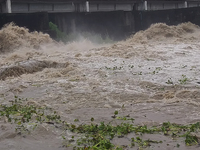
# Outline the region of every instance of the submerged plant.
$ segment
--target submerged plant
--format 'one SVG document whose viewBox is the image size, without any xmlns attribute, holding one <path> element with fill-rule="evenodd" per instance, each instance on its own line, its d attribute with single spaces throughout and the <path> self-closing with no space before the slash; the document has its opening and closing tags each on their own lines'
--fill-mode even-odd
<svg viewBox="0 0 200 150">
<path fill-rule="evenodd" d="M 151 73 L 154 74 L 159 73 L 160 69 L 161 70 L 163 69 L 160 67 L 156 67 L 156 69 Z"/>
<path fill-rule="evenodd" d="M 134 119 L 129 116 L 131 115 L 123 116 L 119 116 L 119 112 L 115 111 L 111 121 L 109 123 L 101 122 L 100 124 L 94 123 L 95 118 L 91 117 L 91 124 L 82 124 L 78 125 L 70 123 L 68 123 L 60 117 L 57 112 L 47 108 L 30 105 L 26 103 L 27 99 L 21 99 L 15 96 L 15 100 L 10 103 L 12 104 L 4 105 L 0 105 L 0 116 L 5 116 L 10 123 L 16 124 L 16 132 L 26 131 L 31 132 L 31 129 L 27 128 L 27 124 L 32 125 L 32 130 L 36 129 L 38 124 L 46 123 L 52 125 L 56 124 L 60 124 L 60 129 L 70 131 L 75 134 L 70 138 L 66 138 L 67 135 L 63 134 L 61 135 L 63 140 L 63 146 L 67 147 L 69 146 L 74 148 L 72 149 L 83 150 L 122 150 L 128 147 L 138 147 L 138 149 L 142 149 L 151 146 L 152 143 L 157 144 L 164 142 L 162 141 L 157 141 L 149 139 L 142 139 L 142 135 L 147 134 L 162 134 L 166 136 L 172 137 L 173 139 L 181 137 L 185 137 L 185 144 L 188 146 L 195 145 L 199 143 L 197 136 L 192 133 L 200 133 L 200 122 L 188 125 L 181 125 L 169 122 L 165 122 L 159 126 L 149 127 L 145 125 L 142 126 L 138 125 L 134 125 Z M 111 141 L 115 138 L 122 138 L 131 133 L 134 133 L 135 136 L 130 139 L 130 145 L 116 145 Z M 74 122 L 79 124 L 80 120 L 79 119 L 75 119 Z M 177 144 L 177 148 L 181 145 Z M 117 120 L 119 122 L 116 124 Z"/>
<path fill-rule="evenodd" d="M 109 67 L 105 66 L 106 69 L 109 70 L 119 70 L 123 69 L 123 66 L 117 67 L 119 66 Z"/>
<path fill-rule="evenodd" d="M 33 126 L 33 130 L 37 125 L 37 124 L 45 122 L 60 122 L 60 117 L 55 110 L 53 113 L 49 113 L 47 109 L 45 108 L 39 107 L 35 107 L 37 106 L 26 104 L 24 106 L 24 103 L 26 103 L 27 99 L 22 99 L 15 96 L 14 102 L 13 100 L 11 103 L 11 105 L 0 105 L 0 116 L 5 116 L 10 123 L 17 123 L 16 130 L 21 130 L 28 131 L 28 129 L 26 127 L 27 123 L 32 124 Z"/>
<path fill-rule="evenodd" d="M 174 84 L 171 78 L 169 78 L 167 82 L 164 83 L 170 84 Z"/>
<path fill-rule="evenodd" d="M 182 75 L 182 77 L 179 81 L 180 84 L 186 84 L 186 83 L 189 79 L 185 76 L 187 75 Z"/>
</svg>

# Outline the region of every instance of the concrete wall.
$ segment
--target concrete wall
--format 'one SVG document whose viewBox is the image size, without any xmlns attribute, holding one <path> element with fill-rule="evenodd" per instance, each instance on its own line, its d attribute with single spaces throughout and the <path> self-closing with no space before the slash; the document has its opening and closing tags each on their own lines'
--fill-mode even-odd
<svg viewBox="0 0 200 150">
<path fill-rule="evenodd" d="M 53 2 L 41 2 L 33 1 L 21 2 L 13 1 L 11 6 L 13 14 L 14 13 L 21 13 L 40 12 L 44 11 L 51 12 L 86 12 L 86 5 L 85 1 L 81 2 Z M 103 11 L 114 11 L 121 10 L 125 11 L 140 10 L 145 10 L 144 3 L 145 0 L 144 1 L 140 1 L 136 3 L 136 1 L 126 1 L 122 2 L 118 1 L 107 1 L 103 2 L 93 1 L 89 1 L 89 8 L 90 12 Z M 170 9 L 185 8 L 185 1 L 148 1 L 147 4 L 147 10 L 159 10 Z M 195 7 L 200 6 L 200 1 L 187 1 L 187 6 L 190 7 Z M 0 12 L 6 13 L 6 7 L 5 3 L 6 2 L 2 3 L 1 4 Z"/>
<path fill-rule="evenodd" d="M 80 13 L 53 13 L 49 14 L 49 20 L 58 25 L 61 30 L 68 34 L 71 32 L 81 32 L 86 31 L 98 33 L 104 35 L 108 34 L 115 39 L 118 40 L 122 39 L 140 30 L 144 30 L 148 28 L 151 24 L 161 22 L 165 23 L 169 25 L 176 25 L 180 23 L 187 22 L 189 21 L 200 26 L 200 7 L 194 7 L 190 8 L 186 8 L 172 9 L 165 10 L 145 11 L 129 11 L 125 12 L 125 11 L 102 12 Z"/>
<path fill-rule="evenodd" d="M 131 11 L 133 8 L 134 3 L 133 2 L 131 3 L 100 3 L 90 2 L 90 10 L 91 12 L 100 11 L 115 11 L 120 10 L 127 11 Z"/>
<path fill-rule="evenodd" d="M 148 10 L 161 10 L 170 9 L 185 8 L 185 3 L 183 2 L 148 2 Z"/>
<path fill-rule="evenodd" d="M 48 24 L 49 20 L 48 17 L 48 13 L 31 13 L 27 14 L 23 13 L 19 14 L 20 13 L 16 14 L 13 13 L 9 14 L 5 13 L 7 14 L 0 14 L 0 27 L 2 27 L 6 24 L 12 22 L 16 23 L 19 26 L 26 27 L 32 31 L 43 31 L 45 32 L 49 30 Z"/>
<path fill-rule="evenodd" d="M 161 2 L 157 1 L 153 1 L 151 2 L 147 2 L 147 6 L 148 10 L 160 10 L 171 9 L 186 8 L 185 3 L 185 1 L 162 1 L 164 2 L 160 1 Z M 187 1 L 187 7 L 196 7 L 200 6 L 200 1 Z M 144 6 L 141 6 L 145 4 L 141 3 L 140 2 L 138 10 L 144 10 Z"/>
<path fill-rule="evenodd" d="M 104 38 L 108 35 L 112 38 L 116 40 L 120 40 L 131 34 L 134 29 L 134 25 L 132 12 L 116 11 L 112 12 L 96 12 L 86 13 L 82 12 L 78 13 L 50 13 L 49 16 L 49 21 L 53 22 L 54 24 L 58 25 L 59 29 L 63 31 L 67 34 L 69 34 L 73 32 L 79 33 L 84 32 L 89 32 L 101 34 Z"/>
<path fill-rule="evenodd" d="M 39 3 L 41 4 L 35 3 L 13 3 L 12 6 L 12 12 L 15 13 L 19 13 L 36 12 L 44 12 L 42 11 L 51 12 L 73 12 L 75 11 L 75 7 L 71 4 L 73 3 L 59 3 L 55 4 L 45 3 Z"/>
<path fill-rule="evenodd" d="M 165 10 L 147 11 L 122 11 L 100 12 L 92 12 L 88 13 L 82 12 L 71 12 L 49 13 L 45 12 L 37 13 L 24 13 L 0 14 L 0 27 L 7 23 L 11 22 L 15 22 L 18 26 L 24 26 L 28 28 L 32 31 L 36 30 L 44 32 L 51 33 L 49 29 L 48 24 L 50 21 L 57 25 L 58 25 L 59 29 L 67 34 L 73 33 L 84 32 L 89 32 L 101 34 L 103 37 L 108 35 L 115 40 L 119 40 L 123 39 L 131 34 L 140 30 L 147 29 L 151 24 L 161 22 L 165 23 L 169 25 L 176 25 L 180 23 L 189 21 L 195 24 L 200 25 L 200 7 L 194 7 L 192 8 L 186 8 Z"/>
<path fill-rule="evenodd" d="M 7 4 L 3 3 L 1 4 L 2 8 L 2 10 L 1 8 L 2 12 L 6 12 L 6 5 Z"/>
<path fill-rule="evenodd" d="M 84 3 L 77 4 L 73 3 L 14 3 L 13 1 L 12 6 L 12 12 L 14 13 L 18 13 L 37 12 L 45 11 L 50 12 L 76 12 L 74 11 L 82 12 L 86 12 L 86 4 Z M 90 3 L 89 4 L 89 8 L 90 12 L 103 11 L 113 11 L 118 10 L 131 11 L 133 8 L 133 3 L 118 4 L 110 3 L 96 3 L 92 2 Z M 3 12 L 6 12 L 4 9 Z M 78 6 L 78 10 L 77 8 Z"/>
<path fill-rule="evenodd" d="M 196 7 L 200 6 L 200 2 L 196 1 L 198 2 L 188 2 L 188 7 Z"/>
<path fill-rule="evenodd" d="M 193 8 L 188 8 L 174 9 L 166 10 L 148 11 L 134 11 L 133 13 L 135 25 L 135 31 L 144 30 L 148 28 L 151 24 L 160 22 L 165 23 L 169 25 L 176 25 L 185 22 L 191 22 L 200 26 L 200 7 L 191 7 Z"/>
</svg>

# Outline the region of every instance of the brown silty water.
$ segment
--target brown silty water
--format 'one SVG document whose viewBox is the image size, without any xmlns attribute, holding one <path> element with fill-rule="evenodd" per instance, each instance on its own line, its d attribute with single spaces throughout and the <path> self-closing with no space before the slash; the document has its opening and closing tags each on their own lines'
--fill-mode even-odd
<svg viewBox="0 0 200 150">
<path fill-rule="evenodd" d="M 92 116 L 98 122 L 103 121 L 108 122 L 111 118 L 111 116 L 116 109 L 123 114 L 130 114 L 135 120 L 136 124 L 156 125 L 168 121 L 183 124 L 193 123 L 199 121 L 200 81 L 200 64 L 199 60 L 200 54 L 200 28 L 192 23 L 185 23 L 175 26 L 168 26 L 162 23 L 152 25 L 148 30 L 138 32 L 127 40 L 118 42 L 114 44 L 95 44 L 86 39 L 76 42 L 71 42 L 66 44 L 54 42 L 48 35 L 36 32 L 30 33 L 27 29 L 10 24 L 0 30 L 0 92 L 0 104 L 6 104 L 16 96 L 27 98 L 29 103 L 40 106 L 47 106 L 52 108 L 60 113 L 62 117 L 72 121 L 76 118 L 87 124 Z M 8 124 L 5 120 L 1 119 L 0 124 L 0 150 L 7 149 L 62 149 L 61 131 L 47 124 L 43 124 L 29 135 L 22 137 L 16 134 L 12 125 Z M 151 136 L 155 139 L 162 139 L 166 141 L 159 145 L 154 145 L 148 149 L 182 149 L 199 149 L 199 147 L 186 147 L 183 140 L 178 141 L 182 147 L 176 148 L 177 141 L 158 135 Z M 122 140 L 122 145 L 130 140 L 129 135 Z M 118 138 L 112 142 L 119 143 Z"/>
</svg>

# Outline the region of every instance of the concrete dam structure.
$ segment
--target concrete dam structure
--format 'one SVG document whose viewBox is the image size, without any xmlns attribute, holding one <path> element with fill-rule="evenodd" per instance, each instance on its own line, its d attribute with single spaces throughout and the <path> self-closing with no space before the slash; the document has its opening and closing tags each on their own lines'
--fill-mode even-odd
<svg viewBox="0 0 200 150">
<path fill-rule="evenodd" d="M 121 0 L 116 1 L 112 0 L 98 0 L 92 1 L 70 0 L 39 0 L 35 1 L 25 0 L 0 0 L 0 11 L 3 13 L 0 13 L 0 27 L 9 22 L 13 22 L 20 26 L 26 27 L 32 31 L 40 31 L 48 33 L 52 36 L 54 36 L 49 28 L 49 22 L 51 22 L 58 26 L 58 29 L 67 34 L 85 32 L 90 32 L 100 34 L 104 37 L 108 35 L 111 38 L 115 40 L 119 40 L 123 39 L 140 30 L 147 29 L 151 24 L 160 22 L 165 23 L 169 25 L 176 25 L 180 23 L 189 21 L 198 25 L 200 25 L 200 11 L 199 7 L 200 1 L 184 1 L 180 0 L 174 1 L 167 0 L 169 1 L 155 1 L 149 0 L 145 1 L 137 0 Z"/>
<path fill-rule="evenodd" d="M 56 13 L 57 12 L 87 12 L 108 11 L 117 11 L 121 10 L 125 11 L 140 10 L 156 10 L 173 9 L 182 8 L 195 7 L 200 6 L 200 1 L 198 0 L 144 0 L 33 0 L 0 0 L 0 12 L 3 13 L 22 13 L 39 12 L 43 11 Z"/>
</svg>

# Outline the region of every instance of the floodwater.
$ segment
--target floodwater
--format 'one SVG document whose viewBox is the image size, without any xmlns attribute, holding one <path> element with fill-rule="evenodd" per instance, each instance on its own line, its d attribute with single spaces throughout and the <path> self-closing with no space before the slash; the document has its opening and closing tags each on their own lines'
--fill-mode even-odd
<svg viewBox="0 0 200 150">
<path fill-rule="evenodd" d="M 186 23 L 175 26 L 170 26 L 160 23 L 151 26 L 149 29 L 137 33 L 125 41 L 121 41 L 114 44 L 95 44 L 86 39 L 78 42 L 73 42 L 65 44 L 55 42 L 47 35 L 40 33 L 29 33 L 27 29 L 17 27 L 12 24 L 0 30 L 0 38 L 2 42 L 0 46 L 0 104 L 7 104 L 17 96 L 24 98 L 28 98 L 28 103 L 40 106 L 47 106 L 52 108 L 60 113 L 62 117 L 69 121 L 77 119 L 84 123 L 88 123 L 91 117 L 94 117 L 97 123 L 103 121 L 108 122 L 116 109 L 122 114 L 128 114 L 135 119 L 136 124 L 158 125 L 164 122 L 168 121 L 181 124 L 195 123 L 200 121 L 200 114 L 199 110 L 200 102 L 200 28 L 192 23 Z M 0 150 L 13 150 L 24 149 L 28 150 L 37 149 L 67 149 L 62 147 L 62 140 L 61 135 L 63 131 L 54 128 L 48 124 L 43 124 L 40 126 L 29 135 L 23 136 L 17 134 L 14 130 L 14 126 L 1 119 L 0 122 Z M 199 146 L 187 147 L 184 144 L 184 140 L 175 141 L 167 137 L 159 135 L 150 136 L 157 140 L 162 139 L 166 141 L 161 144 L 151 146 L 149 149 L 160 149 L 164 150 L 179 149 L 199 149 Z M 130 142 L 131 134 L 124 138 L 121 144 Z M 120 143 L 118 139 L 114 139 L 114 143 Z M 176 147 L 177 143 L 181 144 L 179 148 Z"/>
</svg>

